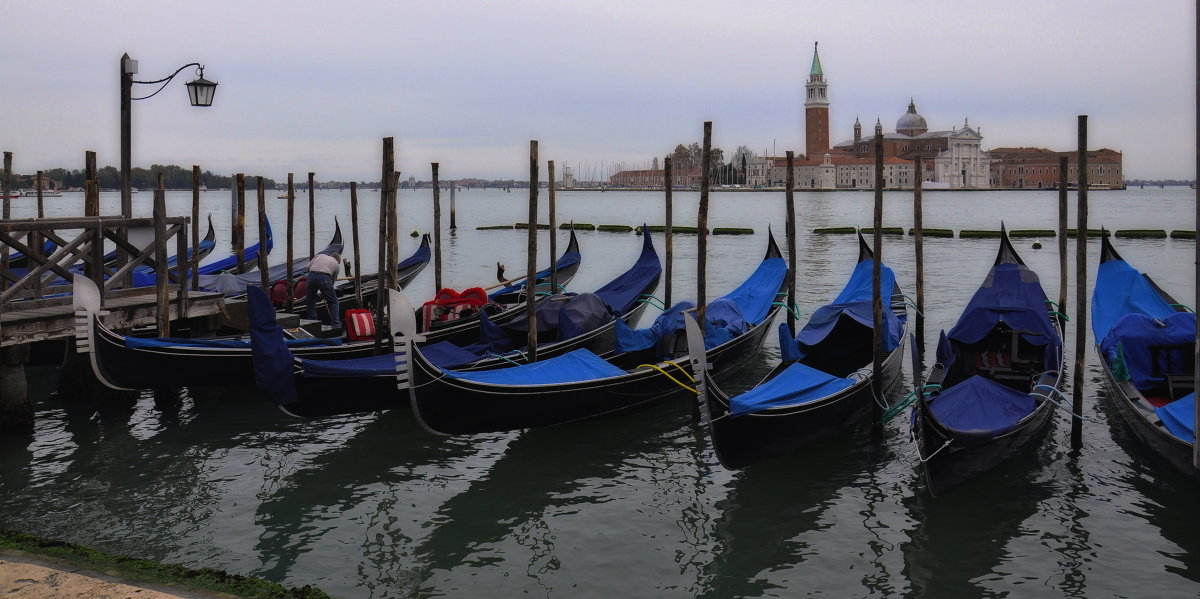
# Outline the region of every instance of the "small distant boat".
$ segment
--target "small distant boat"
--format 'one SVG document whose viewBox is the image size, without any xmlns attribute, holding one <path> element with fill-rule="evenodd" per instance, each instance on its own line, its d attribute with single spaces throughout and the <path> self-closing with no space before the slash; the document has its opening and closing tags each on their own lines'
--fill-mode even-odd
<svg viewBox="0 0 1200 599">
<path fill-rule="evenodd" d="M 60 197 L 63 195 L 61 191 L 48 189 L 47 190 L 43 190 L 41 195 L 44 197 Z M 33 189 L 29 189 L 21 191 L 21 195 L 27 197 L 36 197 L 38 194 L 37 190 Z"/>
<path fill-rule="evenodd" d="M 277 194 L 277 199 L 287 199 L 289 195 L 285 194 L 279 194 L 278 196 Z"/>
</svg>

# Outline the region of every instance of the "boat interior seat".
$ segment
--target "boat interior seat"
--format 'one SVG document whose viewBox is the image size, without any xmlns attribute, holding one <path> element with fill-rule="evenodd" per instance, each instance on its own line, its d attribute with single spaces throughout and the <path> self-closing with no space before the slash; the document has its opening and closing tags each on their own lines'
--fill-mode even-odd
<svg viewBox="0 0 1200 599">
<path fill-rule="evenodd" d="M 1182 344 L 1156 345 L 1148 346 L 1151 359 L 1152 376 L 1163 379 L 1168 400 L 1175 400 L 1193 392 L 1195 385 L 1194 343 L 1184 343 Z"/>
</svg>

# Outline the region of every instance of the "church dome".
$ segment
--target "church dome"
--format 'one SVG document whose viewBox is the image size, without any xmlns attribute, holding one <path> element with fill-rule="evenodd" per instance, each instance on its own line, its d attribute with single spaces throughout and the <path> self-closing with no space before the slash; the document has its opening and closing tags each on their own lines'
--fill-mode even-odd
<svg viewBox="0 0 1200 599">
<path fill-rule="evenodd" d="M 926 121 L 923 117 L 916 112 L 915 104 L 910 98 L 910 102 L 907 112 L 901 116 L 896 125 L 896 131 L 905 134 L 912 135 L 926 132 L 928 128 Z"/>
</svg>

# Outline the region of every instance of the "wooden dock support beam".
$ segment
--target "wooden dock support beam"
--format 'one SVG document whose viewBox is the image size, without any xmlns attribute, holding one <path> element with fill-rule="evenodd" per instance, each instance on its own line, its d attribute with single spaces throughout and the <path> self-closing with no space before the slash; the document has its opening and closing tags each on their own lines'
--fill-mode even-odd
<svg viewBox="0 0 1200 599">
<path fill-rule="evenodd" d="M 308 230 L 309 240 L 309 250 L 308 255 L 310 258 L 316 255 L 315 242 L 315 194 L 314 185 L 315 172 L 309 172 L 307 181 L 308 183 L 308 208 L 309 226 Z"/>
<path fill-rule="evenodd" d="M 263 290 L 269 297 L 270 293 L 270 282 L 268 274 L 268 270 L 266 246 L 265 242 L 266 238 L 266 210 L 264 180 L 263 176 L 257 176 L 257 208 L 258 236 L 260 249 L 257 255 L 257 266 L 260 272 L 260 279 Z M 334 319 L 337 320 L 337 315 L 334 315 Z"/>
<path fill-rule="evenodd" d="M 294 236 L 295 224 L 294 211 L 295 205 L 294 182 L 294 173 L 289 172 L 287 181 L 287 214 L 286 227 L 287 231 L 286 254 L 286 289 L 285 310 L 291 312 L 294 307 L 294 248 Z"/>
<path fill-rule="evenodd" d="M 232 233 L 234 240 L 236 256 L 236 272 L 241 275 L 244 271 L 245 251 L 245 177 L 243 173 L 236 174 L 236 200 L 234 220 L 234 229 Z M 264 248 L 260 247 L 260 251 Z"/>
<path fill-rule="evenodd" d="M 154 194 L 153 207 L 155 259 L 157 263 L 155 271 L 156 277 L 156 313 L 157 333 L 159 337 L 170 337 L 170 323 L 168 285 L 169 274 L 167 266 L 165 190 L 163 172 L 157 172 L 157 183 Z"/>
<path fill-rule="evenodd" d="M 434 264 L 435 294 L 443 288 L 442 281 L 442 252 L 441 229 L 440 191 L 439 170 L 439 163 L 431 163 L 432 172 L 433 202 Z"/>
<path fill-rule="evenodd" d="M 375 321 L 376 326 L 375 353 L 379 356 L 383 351 L 383 342 L 388 304 L 386 297 L 387 281 L 387 260 L 390 228 L 388 223 L 391 221 L 389 191 L 393 181 L 394 163 L 394 137 L 385 137 L 382 141 L 382 165 L 378 230 L 378 265 L 376 290 Z"/>
<path fill-rule="evenodd" d="M 362 274 L 359 233 L 357 186 L 356 182 L 350 182 L 350 197 L 352 224 L 353 261 L 354 267 L 353 272 L 355 295 L 358 308 L 363 308 L 364 304 L 361 285 L 361 278 Z M 291 274 L 289 269 L 289 280 Z"/>
<path fill-rule="evenodd" d="M 559 293 L 557 263 L 557 236 L 555 182 L 555 164 L 552 159 L 548 164 L 548 213 L 549 235 L 549 246 L 551 263 L 550 284 L 550 294 Z M 535 221 L 528 221 L 535 224 Z"/>
<path fill-rule="evenodd" d="M 912 379 L 915 385 L 919 385 L 922 380 L 925 347 L 924 326 L 924 281 L 923 248 L 923 161 L 921 156 L 916 156 L 914 163 L 914 226 L 916 307 L 915 322 L 915 349 L 913 359 L 914 367 Z"/>
<path fill-rule="evenodd" d="M 794 336 L 796 332 L 796 320 L 794 309 L 796 302 L 796 230 L 794 192 L 794 151 L 788 150 L 786 154 L 786 178 L 785 201 L 786 210 L 785 225 L 785 233 L 788 252 L 788 273 L 787 322 L 790 335 Z"/>
<path fill-rule="evenodd" d="M 199 290 L 199 275 L 198 270 L 200 259 L 199 245 L 200 241 L 200 189 L 201 171 L 199 165 L 192 165 L 192 206 L 191 239 L 192 254 L 190 259 L 191 281 L 191 290 L 195 291 Z"/>
<path fill-rule="evenodd" d="M 32 406 L 28 394 L 28 387 L 24 367 L 29 355 L 28 343 L 0 348 L 0 430 L 29 429 L 33 427 L 34 421 Z"/>
<path fill-rule="evenodd" d="M 456 220 L 456 197 L 455 199 L 457 184 L 457 180 L 451 182 L 450 193 L 450 217 L 449 228 L 452 233 L 457 229 Z"/>
</svg>

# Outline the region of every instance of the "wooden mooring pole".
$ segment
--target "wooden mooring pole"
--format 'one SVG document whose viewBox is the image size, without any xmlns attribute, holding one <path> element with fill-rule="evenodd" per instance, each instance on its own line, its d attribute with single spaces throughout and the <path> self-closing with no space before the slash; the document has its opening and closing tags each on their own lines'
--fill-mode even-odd
<svg viewBox="0 0 1200 599">
<path fill-rule="evenodd" d="M 664 158 L 664 163 L 665 219 L 665 248 L 664 271 L 664 311 L 671 307 L 672 293 L 673 243 L 673 203 L 672 193 L 673 189 L 672 158 L 668 156 Z M 643 234 L 649 234 L 648 230 Z"/>
<path fill-rule="evenodd" d="M 45 218 L 44 211 L 43 184 L 44 181 L 43 171 L 38 170 L 36 174 L 37 214 L 39 219 Z M 41 258 L 45 258 L 45 239 L 43 234 L 39 232 L 36 235 L 32 235 L 30 244 L 36 257 Z M 34 299 L 40 299 L 42 295 L 41 291 L 42 283 L 40 278 L 34 282 L 33 293 Z"/>
<path fill-rule="evenodd" d="M 286 289 L 285 310 L 291 312 L 294 308 L 294 279 L 295 275 L 294 268 L 294 247 L 295 215 L 294 173 L 289 172 L 287 178 L 287 189 L 286 208 L 287 212 L 286 223 L 287 234 L 286 249 Z"/>
<path fill-rule="evenodd" d="M 550 294 L 559 293 L 557 265 L 557 248 L 556 215 L 555 176 L 555 164 L 552 159 L 548 164 L 548 208 L 549 230 L 549 246 L 551 263 L 550 284 Z M 531 227 L 537 224 L 531 223 Z"/>
<path fill-rule="evenodd" d="M 875 149 L 874 206 L 874 217 L 872 285 L 873 320 L 872 401 L 872 437 L 877 440 L 881 439 L 883 430 L 882 413 L 883 390 L 882 381 L 882 312 L 883 308 L 881 283 L 882 243 L 883 189 L 884 185 L 883 134 L 877 126 L 874 142 Z"/>
<path fill-rule="evenodd" d="M 1077 182 L 1078 194 L 1076 248 L 1077 254 L 1075 364 L 1073 375 L 1073 390 L 1072 449 L 1082 448 L 1082 428 L 1084 373 L 1087 327 L 1087 252 L 1088 202 L 1087 151 L 1087 115 L 1078 115 L 1078 169 Z"/>
<path fill-rule="evenodd" d="M 0 184 L 0 193 L 2 193 L 2 203 L 3 207 L 2 212 L 3 219 L 7 220 L 11 218 L 11 200 L 10 198 L 12 163 L 13 152 L 4 151 L 3 156 L 3 180 Z M 8 246 L 4 244 L 0 244 L 0 269 L 7 271 L 9 267 L 9 251 Z M 7 280 L 0 278 L 0 290 L 6 289 L 9 284 Z"/>
<path fill-rule="evenodd" d="M 788 252 L 788 275 L 787 322 L 790 335 L 794 336 L 796 332 L 796 317 L 794 311 L 796 303 L 796 232 L 794 190 L 794 151 L 788 150 L 786 154 L 786 177 L 785 200 L 786 211 L 785 222 L 785 233 Z"/>
<path fill-rule="evenodd" d="M 391 219 L 389 207 L 390 201 L 390 193 L 389 189 L 393 180 L 392 174 L 394 170 L 394 138 L 386 136 L 383 140 L 382 157 L 382 166 L 378 230 L 378 275 L 376 280 L 375 317 L 376 336 L 375 351 L 377 355 L 382 353 L 388 302 L 386 300 L 386 280 L 387 248 L 389 244 L 388 235 L 390 230 L 388 224 Z"/>
<path fill-rule="evenodd" d="M 245 250 L 245 175 L 239 172 L 236 176 L 236 212 L 234 218 L 234 230 L 232 233 L 235 243 L 236 261 L 236 272 L 240 274 L 244 272 Z"/>
<path fill-rule="evenodd" d="M 915 335 L 914 368 L 912 378 L 914 385 L 919 385 L 922 378 L 925 346 L 924 329 L 924 277 L 923 254 L 923 162 L 922 157 L 916 155 L 914 163 L 914 235 L 915 257 L 915 290 L 916 294 Z"/>
<path fill-rule="evenodd" d="M 435 294 L 443 288 L 442 283 L 442 260 L 441 221 L 440 196 L 439 167 L 439 163 L 431 163 L 432 173 L 433 203 L 434 263 L 435 285 L 434 290 Z"/>
<path fill-rule="evenodd" d="M 100 215 L 99 190 L 96 165 L 96 153 L 92 151 L 85 151 L 85 193 L 84 210 L 85 216 L 94 217 Z M 85 269 L 86 274 L 96 285 L 102 297 L 104 296 L 103 238 L 101 229 L 97 227 L 93 231 L 89 263 Z"/>
<path fill-rule="evenodd" d="M 170 333 L 170 321 L 168 287 L 169 272 L 167 267 L 165 191 L 163 173 L 157 172 L 157 185 L 154 193 L 153 208 L 155 258 L 157 262 L 156 275 L 156 313 L 157 333 L 159 337 L 168 337 Z"/>
<path fill-rule="evenodd" d="M 449 228 L 452 233 L 457 229 L 456 220 L 456 196 L 457 180 L 451 182 L 450 193 L 450 217 Z"/>
<path fill-rule="evenodd" d="M 200 241 L 200 192 L 201 170 L 199 165 L 192 165 L 192 199 L 191 242 L 192 252 L 190 262 L 190 283 L 192 291 L 197 291 L 199 287 L 199 275 L 198 270 L 200 259 L 199 245 Z"/>
<path fill-rule="evenodd" d="M 381 275 L 386 272 L 387 289 L 396 289 L 397 278 L 396 267 L 399 261 L 399 254 L 398 197 L 399 185 L 401 173 L 393 169 L 391 179 L 389 205 L 390 216 L 389 221 L 389 233 L 388 256 L 386 267 L 381 267 Z"/>
<path fill-rule="evenodd" d="M 528 349 L 529 361 L 536 361 L 537 357 L 536 289 L 537 227 L 538 177 L 538 143 L 535 139 L 530 141 L 530 163 L 528 224 L 527 265 L 526 292 L 528 331 Z"/>
<path fill-rule="evenodd" d="M 350 196 L 352 224 L 353 257 L 354 265 L 353 274 L 354 282 L 355 296 L 357 304 L 360 309 L 364 307 L 364 304 L 361 285 L 362 267 L 360 248 L 358 210 L 357 186 L 356 182 L 350 182 Z"/>
<path fill-rule="evenodd" d="M 310 258 L 316 255 L 315 244 L 315 195 L 314 184 L 315 172 L 308 172 L 308 209 L 309 225 L 308 229 L 309 241 L 309 250 L 308 255 Z"/>
<path fill-rule="evenodd" d="M 1193 429 L 1193 466 L 1200 470 L 1200 401 L 1195 401 Z M 1200 305 L 1200 242 L 1196 242 L 1195 247 L 1195 268 L 1196 302 L 1194 306 Z M 1200 373 L 1200 318 L 1197 322 L 1194 362 L 1194 373 Z M 1196 230 L 1200 230 L 1200 199 L 1193 193 L 1193 199 L 1195 203 L 1196 217 L 1195 222 Z M 1197 58 L 1200 58 L 1200 47 L 1197 47 Z M 1200 167 L 1200 156 L 1197 156 L 1197 167 Z M 1193 378 L 1200 376 L 1200 374 L 1194 374 Z M 1194 172 L 1200 173 L 1200 169 Z"/>
<path fill-rule="evenodd" d="M 270 297 L 270 283 L 268 270 L 266 246 L 265 241 L 267 236 L 266 231 L 266 210 L 264 177 L 258 175 L 257 180 L 257 208 L 258 236 L 260 249 L 257 255 L 257 266 L 260 272 L 260 279 L 263 291 Z"/>
<path fill-rule="evenodd" d="M 712 122 L 707 120 L 704 124 L 700 196 L 698 210 L 697 231 L 698 235 L 697 244 L 697 318 L 701 331 L 705 331 L 706 283 L 707 234 L 708 220 L 711 165 L 711 142 Z"/>
<path fill-rule="evenodd" d="M 1058 305 L 1058 311 L 1065 316 L 1067 312 L 1068 272 L 1068 238 L 1067 234 L 1068 222 L 1068 190 L 1069 186 L 1068 173 L 1069 168 L 1067 156 L 1061 156 L 1059 162 L 1058 209 L 1058 229 L 1057 234 L 1059 241 L 1058 245 L 1060 273 L 1060 289 Z M 1065 333 L 1065 317 L 1060 317 L 1059 321 Z"/>
</svg>

